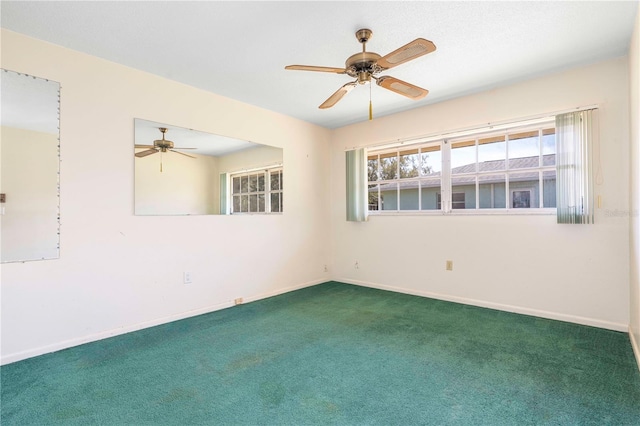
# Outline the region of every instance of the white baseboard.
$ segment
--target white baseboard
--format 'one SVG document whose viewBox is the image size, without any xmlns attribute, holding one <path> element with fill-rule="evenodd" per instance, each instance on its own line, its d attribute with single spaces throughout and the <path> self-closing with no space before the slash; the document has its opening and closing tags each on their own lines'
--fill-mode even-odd
<svg viewBox="0 0 640 426">
<path fill-rule="evenodd" d="M 636 361 L 638 365 L 638 369 L 640 370 L 640 345 L 638 341 L 636 340 L 633 327 L 630 324 L 629 328 L 629 332 L 631 344 L 633 349 Z"/>
<path fill-rule="evenodd" d="M 255 296 L 244 298 L 244 303 L 248 303 L 259 300 L 275 296 L 293 291 L 327 282 L 330 280 L 326 279 L 322 279 L 320 280 L 316 280 L 303 283 L 270 292 L 265 293 Z"/>
<path fill-rule="evenodd" d="M 504 311 L 580 324 L 618 331 L 629 332 L 632 346 L 640 370 L 640 347 L 634 336 L 630 326 L 601 320 L 533 309 L 435 293 L 420 291 L 399 287 L 342 278 L 332 280 L 334 281 L 425 297 Z M 4 356 L 0 360 L 0 366 L 37 356 L 128 333 L 155 326 L 235 306 L 233 300 L 217 304 L 139 323 L 133 325 L 105 331 L 74 339 L 64 341 Z M 322 279 L 303 283 L 254 296 L 244 297 L 244 303 L 253 302 L 326 282 L 329 280 Z"/>
<path fill-rule="evenodd" d="M 596 319 L 540 310 L 473 299 L 436 293 L 421 291 L 399 287 L 342 278 L 337 278 L 335 281 L 384 290 L 436 299 L 487 308 L 521 314 L 567 322 L 624 332 L 629 332 L 629 327 L 627 324 L 617 323 Z"/>
<path fill-rule="evenodd" d="M 68 340 L 3 356 L 0 360 L 0 365 L 4 365 L 23 360 L 33 357 L 50 353 L 80 345 L 128 333 L 155 326 L 200 315 L 209 313 L 234 306 L 235 302 L 232 300 L 217 304 L 171 315 L 127 326 L 92 334 L 78 338 Z M 280 289 L 259 295 L 244 298 L 244 303 L 247 303 L 290 292 L 296 290 L 326 282 L 326 280 L 317 280 Z"/>
</svg>

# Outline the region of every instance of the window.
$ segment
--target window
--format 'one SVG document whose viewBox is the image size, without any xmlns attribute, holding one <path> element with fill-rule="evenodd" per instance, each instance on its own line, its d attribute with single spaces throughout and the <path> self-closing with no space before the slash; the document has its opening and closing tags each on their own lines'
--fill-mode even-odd
<svg viewBox="0 0 640 426">
<path fill-rule="evenodd" d="M 463 192 L 455 192 L 457 193 L 452 193 L 452 209 L 464 209 L 465 207 L 465 193 Z M 436 196 L 437 200 L 437 209 L 441 209 L 441 194 L 437 192 Z"/>
<path fill-rule="evenodd" d="M 515 123 L 498 131 L 489 130 L 448 139 L 443 139 L 409 145 L 405 143 L 402 147 L 371 150 L 367 153 L 369 211 L 438 211 L 446 213 L 464 210 L 486 211 L 493 210 L 509 211 L 527 209 L 548 209 L 556 207 L 556 167 L 555 126 L 552 118 L 539 120 L 535 124 Z"/>
<path fill-rule="evenodd" d="M 512 198 L 512 203 L 511 208 L 531 208 L 531 190 L 513 190 L 511 200 Z"/>
<path fill-rule="evenodd" d="M 256 171 L 230 174 L 231 182 L 232 214 L 247 213 L 277 213 L 282 212 L 283 202 L 283 172 L 281 168 Z"/>
<path fill-rule="evenodd" d="M 283 204 L 283 173 L 281 169 L 270 171 L 269 176 L 270 200 L 270 211 L 273 213 L 278 212 L 282 212 Z"/>
<path fill-rule="evenodd" d="M 369 185 L 368 189 L 369 211 L 383 210 L 435 210 L 440 209 L 438 199 L 441 189 L 441 172 L 442 162 L 441 147 L 437 145 L 419 147 L 406 150 L 397 150 L 378 154 L 370 153 L 367 158 Z"/>
</svg>

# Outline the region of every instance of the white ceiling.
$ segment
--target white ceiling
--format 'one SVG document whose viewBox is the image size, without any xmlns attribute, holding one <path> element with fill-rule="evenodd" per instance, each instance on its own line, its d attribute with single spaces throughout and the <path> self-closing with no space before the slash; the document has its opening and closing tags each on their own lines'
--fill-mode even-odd
<svg viewBox="0 0 640 426">
<path fill-rule="evenodd" d="M 286 65 L 295 64 L 343 67 L 346 58 L 362 49 L 353 34 L 360 28 L 371 28 L 374 34 L 366 49 L 384 55 L 418 37 L 432 40 L 438 48 L 435 52 L 389 70 L 385 73 L 427 89 L 431 92 L 425 99 L 416 102 L 374 85 L 372 89 L 374 116 L 380 116 L 437 102 L 570 67 L 627 54 L 638 1 L 602 2 L 578 1 L 490 2 L 344 2 L 256 2 L 184 1 L 104 2 L 14 2 L 0 2 L 2 27 L 210 91 L 228 97 L 330 128 L 334 128 L 368 119 L 369 87 L 358 87 L 330 110 L 320 110 L 316 107 L 351 78 L 345 75 L 283 70 Z"/>
</svg>

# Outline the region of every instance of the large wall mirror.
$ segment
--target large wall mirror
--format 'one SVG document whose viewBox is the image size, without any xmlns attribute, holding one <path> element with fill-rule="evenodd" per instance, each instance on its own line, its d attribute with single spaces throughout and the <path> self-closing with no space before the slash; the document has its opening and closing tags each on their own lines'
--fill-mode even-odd
<svg viewBox="0 0 640 426">
<path fill-rule="evenodd" d="M 141 119 L 135 119 L 135 148 L 134 152 L 135 170 L 135 215 L 192 215 L 281 213 L 283 209 L 283 150 L 280 148 Z"/>
<path fill-rule="evenodd" d="M 60 85 L 56 82 L 3 69 L 0 71 L 1 97 L 0 180 L 0 216 L 1 244 L 0 259 L 2 263 L 50 259 L 59 258 L 59 103 Z"/>
</svg>

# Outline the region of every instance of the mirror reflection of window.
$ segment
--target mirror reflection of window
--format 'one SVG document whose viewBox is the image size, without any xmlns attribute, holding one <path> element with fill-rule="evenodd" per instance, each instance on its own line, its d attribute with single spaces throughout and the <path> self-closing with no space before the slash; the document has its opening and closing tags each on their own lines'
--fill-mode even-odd
<svg viewBox="0 0 640 426">
<path fill-rule="evenodd" d="M 277 170 L 272 170 L 270 174 L 271 200 L 271 204 L 270 213 L 279 213 L 283 212 L 283 172 L 281 168 Z"/>
<path fill-rule="evenodd" d="M 35 260 L 55 259 L 59 257 L 59 109 L 60 84 L 56 82 L 7 70 L 0 70 L 0 77 L 2 95 L 1 99 L 0 194 L 0 200 L 1 262 L 19 262 Z"/>
<path fill-rule="evenodd" d="M 269 169 L 231 174 L 232 184 L 232 214 L 251 213 L 281 213 L 283 209 L 282 188 L 283 172 L 280 166 Z"/>
<path fill-rule="evenodd" d="M 283 149 L 275 147 L 142 119 L 135 119 L 134 159 L 135 163 L 135 215 L 197 215 L 251 213 L 266 213 L 271 211 L 268 207 L 271 199 L 265 169 L 277 167 L 282 171 Z"/>
</svg>

